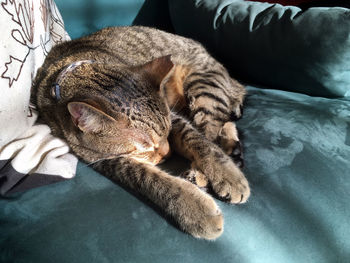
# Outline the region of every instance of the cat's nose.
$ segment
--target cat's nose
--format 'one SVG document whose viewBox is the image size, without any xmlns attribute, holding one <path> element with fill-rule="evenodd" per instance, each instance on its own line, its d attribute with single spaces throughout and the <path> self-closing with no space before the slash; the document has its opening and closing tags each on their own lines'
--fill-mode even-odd
<svg viewBox="0 0 350 263">
<path fill-rule="evenodd" d="M 171 153 L 169 143 L 167 140 L 163 143 L 162 143 L 158 149 L 158 154 L 164 159 L 166 159 L 170 157 Z"/>
<path fill-rule="evenodd" d="M 153 161 L 153 164 L 157 165 L 158 164 L 163 163 L 166 159 L 170 157 L 171 153 L 170 147 L 168 141 L 166 140 L 159 144 L 159 145 L 156 149 Z"/>
</svg>

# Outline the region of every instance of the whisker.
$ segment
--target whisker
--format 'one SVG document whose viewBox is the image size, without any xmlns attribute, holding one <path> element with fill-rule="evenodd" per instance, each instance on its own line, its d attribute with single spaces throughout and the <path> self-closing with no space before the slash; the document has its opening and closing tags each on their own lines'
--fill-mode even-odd
<svg viewBox="0 0 350 263">
<path fill-rule="evenodd" d="M 179 98 L 178 98 L 175 103 L 170 110 L 173 111 L 173 110 L 176 106 L 179 101 Z"/>
<path fill-rule="evenodd" d="M 110 160 L 114 158 L 120 157 L 126 155 L 124 154 L 120 154 L 118 155 L 111 155 L 105 158 L 102 158 L 95 161 L 93 162 L 87 163 L 82 167 L 88 167 L 97 163 L 100 162 L 107 160 Z"/>
<path fill-rule="evenodd" d="M 179 101 L 179 99 L 177 99 L 175 103 L 170 110 L 170 111 L 176 113 L 174 114 L 178 114 L 180 111 L 181 110 L 175 111 L 174 109 Z"/>
<path fill-rule="evenodd" d="M 107 158 L 103 158 L 103 159 L 96 160 L 96 161 L 85 164 L 84 167 L 88 167 L 102 161 L 107 160 Z"/>
</svg>

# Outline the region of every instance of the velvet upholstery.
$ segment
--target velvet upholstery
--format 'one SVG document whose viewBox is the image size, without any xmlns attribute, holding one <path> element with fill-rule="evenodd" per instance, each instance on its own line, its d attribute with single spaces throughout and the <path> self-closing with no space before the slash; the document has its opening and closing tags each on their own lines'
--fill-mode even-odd
<svg viewBox="0 0 350 263">
<path fill-rule="evenodd" d="M 32 190 L 0 201 L 1 234 L 0 239 L 0 262 L 7 262 L 97 262 L 257 262 L 347 262 L 349 256 L 350 239 L 348 195 L 350 188 L 349 174 L 350 138 L 350 126 L 348 120 L 350 112 L 349 101 L 317 98 L 286 92 L 257 89 L 250 87 L 244 117 L 239 122 L 239 127 L 242 132 L 245 149 L 246 166 L 245 171 L 252 188 L 252 195 L 247 205 L 233 206 L 218 202 L 225 216 L 225 230 L 223 236 L 213 242 L 194 239 L 178 230 L 155 209 L 131 193 L 98 174 L 84 164 L 79 164 L 77 176 L 73 180 Z M 176 174 L 179 166 L 185 167 L 186 163 L 179 159 L 173 159 L 166 166 Z"/>
<path fill-rule="evenodd" d="M 194 38 L 205 44 L 209 50 L 217 55 L 219 59 L 227 65 L 235 75 L 247 81 L 273 88 L 299 92 L 315 96 L 334 97 L 350 96 L 350 33 L 350 10 L 345 8 L 311 8 L 303 11 L 299 7 L 240 0 L 169 0 L 169 10 L 175 31 L 180 34 Z"/>
<path fill-rule="evenodd" d="M 243 118 L 237 122 L 244 145 L 245 161 L 244 171 L 251 185 L 252 193 L 247 204 L 236 206 L 217 201 L 224 214 L 225 220 L 224 234 L 215 241 L 198 240 L 180 231 L 155 208 L 140 197 L 98 174 L 85 164 L 79 163 L 77 176 L 71 180 L 35 189 L 0 200 L 0 262 L 85 262 L 121 262 L 150 263 L 178 262 L 191 263 L 195 262 L 286 263 L 329 263 L 350 261 L 350 214 L 349 203 L 350 179 L 350 100 L 346 98 L 333 99 L 309 96 L 304 94 L 248 86 Z M 163 165 L 175 175 L 187 167 L 189 163 L 175 156 Z M 81 24 L 86 23 L 90 16 L 76 14 L 76 19 L 66 20 L 67 32 L 79 32 Z M 71 1 L 57 1 L 64 19 L 69 11 Z M 116 18 L 108 24 L 121 22 Z M 181 13 L 181 17 L 185 20 L 187 14 Z M 193 32 L 193 36 L 198 36 L 198 32 Z M 208 26 L 203 32 L 211 30 Z M 144 7 L 142 12 L 149 12 Z M 147 15 L 139 14 L 139 18 Z"/>
</svg>

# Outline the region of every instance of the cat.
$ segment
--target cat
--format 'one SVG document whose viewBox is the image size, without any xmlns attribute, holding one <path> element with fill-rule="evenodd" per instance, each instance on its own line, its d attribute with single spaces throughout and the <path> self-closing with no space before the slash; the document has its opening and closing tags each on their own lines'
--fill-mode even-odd
<svg viewBox="0 0 350 263">
<path fill-rule="evenodd" d="M 239 140 L 232 117 L 239 118 L 242 113 L 242 106 L 245 93 L 245 87 L 230 77 L 226 69 L 209 54 L 202 45 L 193 40 L 148 27 L 133 26 L 106 28 L 88 36 L 60 44 L 52 48 L 42 66 L 38 71 L 33 84 L 31 101 L 38 109 L 41 119 L 51 127 L 53 134 L 67 141 L 73 152 L 84 161 L 93 164 L 93 168 L 109 178 L 141 194 L 158 206 L 167 215 L 173 218 L 182 230 L 198 238 L 215 239 L 223 233 L 223 215 L 211 195 L 201 190 L 196 184 L 196 178 L 201 178 L 208 183 L 215 196 L 230 203 L 236 204 L 246 202 L 250 194 L 249 183 L 233 159 L 240 161 Z M 192 161 L 192 167 L 186 175 L 194 184 L 184 178 L 173 176 L 155 166 L 170 154 L 171 149 Z"/>
</svg>

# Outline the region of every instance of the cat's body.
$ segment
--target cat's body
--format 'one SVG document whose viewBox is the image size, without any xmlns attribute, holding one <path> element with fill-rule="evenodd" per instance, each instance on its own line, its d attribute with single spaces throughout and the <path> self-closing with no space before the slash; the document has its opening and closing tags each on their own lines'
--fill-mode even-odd
<svg viewBox="0 0 350 263">
<path fill-rule="evenodd" d="M 197 173 L 206 178 L 214 192 L 217 196 L 231 203 L 245 202 L 250 194 L 248 183 L 243 174 L 227 154 L 234 154 L 238 143 L 237 131 L 234 124 L 231 120 L 232 116 L 240 117 L 244 93 L 244 88 L 230 77 L 224 67 L 209 55 L 201 45 L 192 40 L 144 27 L 119 27 L 104 29 L 92 35 L 56 46 L 52 49 L 38 73 L 33 87 L 32 102 L 37 105 L 41 117 L 52 129 L 54 134 L 66 140 L 74 152 L 86 162 L 96 162 L 94 168 L 113 180 L 120 182 L 141 193 L 160 207 L 177 222 L 182 229 L 197 237 L 212 239 L 220 235 L 223 230 L 223 219 L 220 211 L 212 198 L 193 184 L 181 178 L 172 176 L 154 166 L 169 153 L 168 139 L 172 148 L 192 161 L 192 174 Z M 188 122 L 179 112 L 188 117 Z"/>
</svg>

